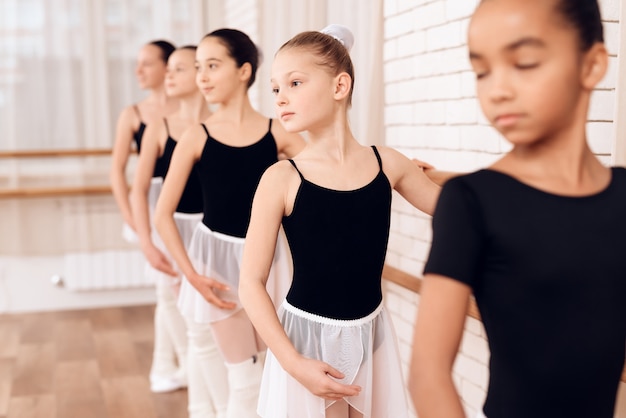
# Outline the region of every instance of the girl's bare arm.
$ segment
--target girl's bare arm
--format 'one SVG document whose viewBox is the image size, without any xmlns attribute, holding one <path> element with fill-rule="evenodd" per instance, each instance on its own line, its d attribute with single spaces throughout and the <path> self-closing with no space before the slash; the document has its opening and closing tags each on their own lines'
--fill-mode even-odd
<svg viewBox="0 0 626 418">
<path fill-rule="evenodd" d="M 174 220 L 174 215 L 188 179 L 190 175 L 196 175 L 192 171 L 193 166 L 200 156 L 206 135 L 202 127 L 198 125 L 188 129 L 179 141 L 173 153 L 169 169 L 156 206 L 154 217 L 154 224 L 177 265 L 190 283 L 200 292 L 207 301 L 223 309 L 233 309 L 237 304 L 219 299 L 211 288 L 226 289 L 226 285 L 213 279 L 201 275 L 194 269 Z"/>
<path fill-rule="evenodd" d="M 385 147 L 378 147 L 383 163 L 383 169 L 387 175 L 393 188 L 397 191 L 410 203 L 415 207 L 424 212 L 431 215 L 433 214 L 441 188 L 426 176 L 423 170 L 413 161 L 409 160 L 406 156 L 391 148 Z"/>
<path fill-rule="evenodd" d="M 135 229 L 139 238 L 142 251 L 150 264 L 155 268 L 163 272 L 176 277 L 177 273 L 168 258 L 157 248 L 152 241 L 148 197 L 152 176 L 157 159 L 162 152 L 162 148 L 160 144 L 159 138 L 167 135 L 162 124 L 158 123 L 154 123 L 146 128 L 142 141 L 142 150 L 139 156 L 136 168 L 130 196 Z"/>
<path fill-rule="evenodd" d="M 109 176 L 113 195 L 124 220 L 131 228 L 135 229 L 133 217 L 129 199 L 129 189 L 126 176 L 126 168 L 131 151 L 131 147 L 134 131 L 134 123 L 136 117 L 131 107 L 127 107 L 120 115 L 117 122 L 115 138 L 113 146 L 110 172 Z"/>
<path fill-rule="evenodd" d="M 315 395 L 329 399 L 339 399 L 343 397 L 356 395 L 361 390 L 358 386 L 341 384 L 328 377 L 343 378 L 342 374 L 326 363 L 305 357 L 298 353 L 286 334 L 278 318 L 273 304 L 265 287 L 274 255 L 277 238 L 285 208 L 289 188 L 287 179 L 292 175 L 299 182 L 299 178 L 287 162 L 280 162 L 269 168 L 263 176 L 257 189 L 252 209 L 251 221 L 247 232 L 240 277 L 239 294 L 241 301 L 257 331 L 285 370 Z"/>
<path fill-rule="evenodd" d="M 410 394 L 420 418 L 464 418 L 465 414 L 452 378 L 452 370 L 462 337 L 471 290 L 467 285 L 443 276 L 427 274 L 422 284 L 419 308 L 415 327 L 409 378 L 409 386 Z"/>
</svg>

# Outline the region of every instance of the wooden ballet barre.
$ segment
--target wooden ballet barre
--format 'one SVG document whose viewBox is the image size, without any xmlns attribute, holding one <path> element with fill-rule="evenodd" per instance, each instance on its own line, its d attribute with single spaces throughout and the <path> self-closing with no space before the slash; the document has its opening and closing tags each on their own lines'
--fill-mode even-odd
<svg viewBox="0 0 626 418">
<path fill-rule="evenodd" d="M 0 151 L 0 158 L 12 159 L 23 158 L 40 158 L 63 157 L 76 157 L 99 156 L 110 156 L 112 153 L 112 149 L 108 148 L 96 148 L 94 149 L 69 149 L 47 150 L 24 150 L 4 151 Z M 133 153 L 137 153 L 134 150 Z"/>
<path fill-rule="evenodd" d="M 110 185 L 103 185 L 101 186 L 88 186 L 66 187 L 28 188 L 22 188 L 0 189 L 0 198 L 25 198 L 46 197 L 69 196 L 79 196 L 105 194 L 111 194 L 112 191 Z"/>
<path fill-rule="evenodd" d="M 394 267 L 385 264 L 383 270 L 383 278 L 389 281 L 414 292 L 420 294 L 422 279 L 416 276 L 412 275 Z M 480 320 L 480 315 L 473 296 L 470 300 L 467 314 L 471 317 Z M 626 383 L 626 367 L 625 367 L 622 374 L 621 379 L 622 382 Z"/>
<path fill-rule="evenodd" d="M 399 285 L 420 295 L 422 279 L 389 265 L 385 264 L 383 270 L 383 278 L 389 281 Z M 473 297 L 470 300 L 467 314 L 471 317 L 480 320 L 480 314 Z"/>
<path fill-rule="evenodd" d="M 101 185 L 97 186 L 50 187 L 15 188 L 0 189 L 0 198 L 21 198 L 44 197 L 71 196 L 106 194 L 111 194 L 111 187 L 107 185 Z M 113 153 L 111 148 L 95 148 L 91 149 L 71 149 L 27 150 L 0 151 L 0 159 L 52 158 L 75 157 L 110 156 Z M 135 150 L 130 153 L 136 153 Z"/>
</svg>

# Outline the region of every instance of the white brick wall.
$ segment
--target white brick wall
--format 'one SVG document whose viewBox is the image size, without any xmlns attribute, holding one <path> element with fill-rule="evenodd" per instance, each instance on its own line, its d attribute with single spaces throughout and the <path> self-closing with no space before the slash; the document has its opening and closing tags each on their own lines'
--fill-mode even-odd
<svg viewBox="0 0 626 418">
<path fill-rule="evenodd" d="M 468 21 L 479 0 L 384 0 L 385 33 L 383 58 L 386 144 L 406 154 L 430 162 L 441 170 L 470 171 L 489 165 L 511 146 L 486 122 L 475 98 L 475 78 L 470 70 L 465 43 Z M 620 26 L 620 0 L 601 0 L 602 13 L 605 21 L 605 40 L 611 58 L 609 72 L 592 97 L 588 129 L 592 149 L 607 164 L 613 147 L 615 98 Z M 391 231 L 386 263 L 420 277 L 431 240 L 430 217 L 420 213 L 395 193 L 392 209 Z M 488 376 L 488 350 L 482 323 L 468 317 L 460 350 L 454 369 L 454 378 L 469 418 L 475 416 L 484 399 Z M 392 283 L 385 283 L 386 301 L 397 331 L 403 365 L 406 374 L 410 357 L 413 326 L 420 296 Z M 626 418 L 626 385 L 621 385 L 617 417 Z"/>
</svg>

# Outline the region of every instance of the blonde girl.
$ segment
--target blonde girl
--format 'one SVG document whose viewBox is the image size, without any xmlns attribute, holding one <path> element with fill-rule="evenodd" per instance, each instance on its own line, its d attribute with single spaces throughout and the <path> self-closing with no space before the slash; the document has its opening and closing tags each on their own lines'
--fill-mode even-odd
<svg viewBox="0 0 626 418">
<path fill-rule="evenodd" d="M 382 305 L 381 275 L 388 241 L 392 190 L 396 190 L 416 207 L 428 213 L 433 211 L 439 187 L 430 181 L 416 164 L 392 148 L 362 146 L 352 134 L 348 121 L 355 72 L 348 52 L 353 38 L 348 28 L 332 25 L 324 32 L 306 32 L 298 34 L 279 49 L 272 66 L 272 89 L 275 95 L 276 114 L 288 132 L 307 131 L 309 140 L 305 149 L 295 158 L 275 164 L 266 171 L 255 195 L 241 268 L 240 297 L 249 316 L 269 348 L 263 379 L 258 412 L 264 418 L 350 418 L 409 417 L 395 334 L 389 317 Z M 294 265 L 293 283 L 277 314 L 266 289 L 273 283 L 269 273 L 281 223 L 288 238 Z"/>
</svg>

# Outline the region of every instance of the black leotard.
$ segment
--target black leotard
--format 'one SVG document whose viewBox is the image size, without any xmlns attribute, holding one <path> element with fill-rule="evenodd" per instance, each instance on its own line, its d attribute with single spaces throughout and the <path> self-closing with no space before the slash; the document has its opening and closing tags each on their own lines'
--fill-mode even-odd
<svg viewBox="0 0 626 418">
<path fill-rule="evenodd" d="M 277 146 L 271 131 L 271 118 L 267 133 L 258 141 L 250 145 L 241 147 L 230 146 L 216 140 L 209 133 L 205 125 L 202 125 L 207 134 L 207 138 L 201 157 L 195 166 L 199 175 L 204 201 L 204 212 L 203 223 L 211 230 L 235 237 L 245 237 L 250 219 L 252 201 L 261 176 L 268 167 L 277 161 Z"/>
<path fill-rule="evenodd" d="M 382 169 L 382 162 L 376 148 L 372 147 L 380 167 L 377 175 L 369 184 L 356 190 L 340 191 L 322 187 L 306 180 L 293 161 L 289 160 L 298 171 L 301 181 L 291 214 L 283 218 L 282 223 L 292 252 L 294 268 L 292 285 L 287 296 L 287 301 L 292 305 L 305 311 L 326 317 L 338 319 L 355 319 L 364 317 L 374 311 L 382 301 L 381 278 L 389 236 L 391 201 L 391 186 Z"/>
<path fill-rule="evenodd" d="M 590 418 L 612 418 L 618 386 L 625 358 L 626 324 L 626 169 L 613 168 L 611 184 L 604 190 L 591 196 L 571 197 L 544 192 L 497 171 L 483 170 L 450 180 L 443 188 L 433 218 L 433 243 L 424 272 L 445 276 L 469 285 L 473 289 L 491 349 L 489 386 L 484 411 L 489 418 Z"/>
<path fill-rule="evenodd" d="M 138 128 L 133 134 L 133 140 L 136 146 L 137 152 L 140 152 L 141 148 L 141 143 L 143 135 L 145 131 L 146 125 L 142 119 L 139 109 L 137 105 L 133 105 L 133 109 L 134 109 L 139 119 L 140 123 Z"/>
<path fill-rule="evenodd" d="M 203 203 L 200 182 L 196 170 L 192 170 L 188 178 L 177 207 L 176 212 L 183 213 L 201 213 L 203 209 Z M 174 150 L 178 142 L 171 137 L 166 118 L 164 121 L 168 137 L 162 154 L 157 160 L 155 166 L 155 176 L 160 176 L 165 178 L 168 172 Z"/>
</svg>

